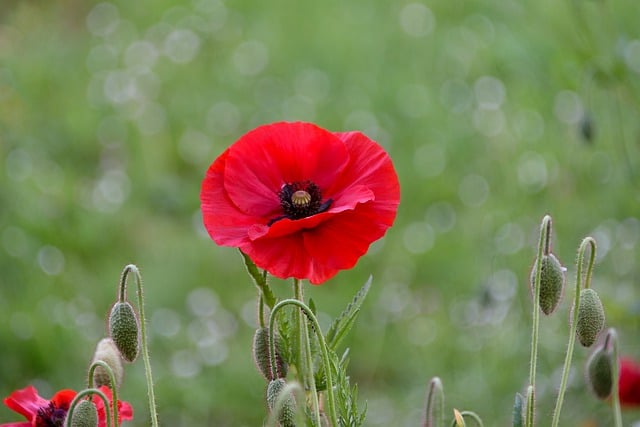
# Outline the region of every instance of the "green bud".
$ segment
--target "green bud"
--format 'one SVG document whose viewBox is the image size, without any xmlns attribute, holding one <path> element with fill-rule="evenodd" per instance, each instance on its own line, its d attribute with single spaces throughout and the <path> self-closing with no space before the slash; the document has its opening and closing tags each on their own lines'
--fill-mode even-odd
<svg viewBox="0 0 640 427">
<path fill-rule="evenodd" d="M 282 427 L 295 427 L 296 404 L 292 395 L 288 396 L 284 401 L 281 407 L 276 407 L 279 396 L 287 384 L 283 378 L 278 378 L 269 382 L 267 389 L 267 402 L 270 410 L 274 411 L 278 411 L 278 421 Z"/>
<path fill-rule="evenodd" d="M 97 409 L 95 405 L 92 401 L 88 400 L 82 400 L 77 403 L 71 415 L 70 423 L 71 427 L 97 427 L 98 423 L 98 414 Z M 67 425 L 65 421 L 64 425 Z"/>
<path fill-rule="evenodd" d="M 603 306 L 597 293 L 591 288 L 581 290 L 577 316 L 576 333 L 581 344 L 585 347 L 590 347 L 595 341 L 598 335 L 604 327 L 605 321 L 605 315 Z"/>
<path fill-rule="evenodd" d="M 611 395 L 613 387 L 613 358 L 611 352 L 607 350 L 603 345 L 593 352 L 587 363 L 587 382 L 590 386 L 590 388 L 594 394 L 598 399 L 605 400 Z"/>
<path fill-rule="evenodd" d="M 105 363 L 110 367 L 115 379 L 116 385 L 118 388 L 123 380 L 124 372 L 121 355 L 115 344 L 111 338 L 104 338 L 98 342 L 91 363 L 92 366 L 96 361 L 101 361 Z M 94 387 L 97 388 L 104 386 L 110 387 L 111 379 L 109 374 L 105 368 L 101 366 L 97 366 L 93 372 L 93 377 Z"/>
<path fill-rule="evenodd" d="M 558 259 L 553 254 L 549 253 L 548 255 L 543 255 L 541 262 L 540 291 L 540 308 L 545 315 L 550 315 L 557 307 L 561 299 L 563 292 L 565 280 L 565 274 L 566 268 L 562 267 Z M 536 263 L 534 263 L 530 278 L 532 292 L 535 293 Z"/>
<path fill-rule="evenodd" d="M 137 357 L 139 349 L 139 324 L 137 316 L 132 306 L 127 302 L 117 302 L 112 309 L 109 318 L 109 329 L 110 335 L 121 354 L 123 359 L 128 362 L 133 362 Z"/>
<path fill-rule="evenodd" d="M 257 368 L 267 380 L 274 380 L 271 370 L 271 361 L 269 347 L 269 327 L 263 327 L 256 330 L 253 341 L 253 358 Z M 277 333 L 274 336 L 276 363 L 276 378 L 283 378 L 287 376 L 288 366 L 282 356 L 284 349 L 282 341 Z"/>
</svg>

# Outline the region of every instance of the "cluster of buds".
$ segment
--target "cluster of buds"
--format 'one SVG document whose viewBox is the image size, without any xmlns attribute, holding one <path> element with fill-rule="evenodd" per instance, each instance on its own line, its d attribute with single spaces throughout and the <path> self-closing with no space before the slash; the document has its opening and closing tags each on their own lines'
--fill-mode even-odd
<svg viewBox="0 0 640 427">
<path fill-rule="evenodd" d="M 73 427 L 98 427 L 98 412 L 96 406 L 90 398 L 90 394 L 99 393 L 98 389 L 104 386 L 110 388 L 113 394 L 113 404 L 112 413 L 116 417 L 115 422 L 119 425 L 117 405 L 117 393 L 123 381 L 124 375 L 123 363 L 135 361 L 139 353 L 140 345 L 140 322 L 137 314 L 133 307 L 126 299 L 126 291 L 127 275 L 132 271 L 139 275 L 136 266 L 128 265 L 123 272 L 119 286 L 118 297 L 111 309 L 108 316 L 108 328 L 107 335 L 97 343 L 89 368 L 88 388 L 85 393 L 80 393 L 72 403 L 68 412 L 69 424 Z"/>
</svg>

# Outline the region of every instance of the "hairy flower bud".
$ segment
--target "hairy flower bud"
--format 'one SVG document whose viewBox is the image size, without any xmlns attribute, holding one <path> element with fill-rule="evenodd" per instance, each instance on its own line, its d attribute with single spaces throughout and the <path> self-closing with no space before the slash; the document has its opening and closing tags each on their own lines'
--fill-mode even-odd
<svg viewBox="0 0 640 427">
<path fill-rule="evenodd" d="M 82 400 L 78 402 L 73 411 L 70 415 L 71 417 L 70 423 L 71 427 L 97 427 L 98 423 L 98 414 L 97 409 L 95 405 L 92 401 L 88 400 Z M 64 425 L 67 425 L 65 421 Z"/>
<path fill-rule="evenodd" d="M 101 361 L 107 364 L 112 371 L 117 387 L 119 387 L 123 380 L 124 372 L 121 355 L 115 344 L 111 338 L 104 338 L 98 342 L 91 363 L 92 366 L 95 362 Z M 96 366 L 93 372 L 93 377 L 94 387 L 97 388 L 104 386 L 110 387 L 111 379 L 109 374 L 103 366 Z"/>
<path fill-rule="evenodd" d="M 576 334 L 581 344 L 585 347 L 590 347 L 595 341 L 598 335 L 604 327 L 605 321 L 605 315 L 603 306 L 597 293 L 591 288 L 581 289 L 576 323 Z"/>
<path fill-rule="evenodd" d="M 109 318 L 109 331 L 110 335 L 121 354 L 123 359 L 128 362 L 133 362 L 137 357 L 139 349 L 139 322 L 134 310 L 130 303 L 126 302 L 117 302 L 112 309 Z"/>
<path fill-rule="evenodd" d="M 280 408 L 276 407 L 279 396 L 287 384 L 284 379 L 278 378 L 269 382 L 267 389 L 267 402 L 270 410 L 274 411 L 278 411 L 278 421 L 282 427 L 295 427 L 295 421 L 296 405 L 293 396 L 288 396 L 284 401 Z"/>
<path fill-rule="evenodd" d="M 601 346 L 594 351 L 587 363 L 587 382 L 594 394 L 598 399 L 605 400 L 611 395 L 613 387 L 613 358 L 611 352 L 603 346 Z"/>
<path fill-rule="evenodd" d="M 543 255 L 541 261 L 540 286 L 540 308 L 545 315 L 550 315 L 557 307 L 561 299 L 563 292 L 565 280 L 565 273 L 566 269 L 562 267 L 559 261 L 553 254 L 549 253 L 548 255 Z M 535 292 L 536 267 L 537 263 L 534 263 L 530 278 L 532 292 Z"/>
<path fill-rule="evenodd" d="M 253 341 L 253 356 L 256 366 L 261 373 L 267 380 L 271 380 L 275 379 L 272 374 L 271 367 L 271 362 L 269 346 L 269 327 L 263 327 L 256 330 Z M 275 351 L 275 356 L 276 378 L 283 378 L 287 376 L 288 366 L 282 356 L 284 351 L 283 344 L 278 334 L 276 332 L 274 337 Z"/>
</svg>

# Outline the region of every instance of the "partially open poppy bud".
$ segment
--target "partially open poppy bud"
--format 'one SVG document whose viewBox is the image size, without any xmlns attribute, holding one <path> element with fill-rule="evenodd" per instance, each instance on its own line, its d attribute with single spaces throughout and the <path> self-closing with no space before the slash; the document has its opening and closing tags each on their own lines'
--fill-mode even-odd
<svg viewBox="0 0 640 427">
<path fill-rule="evenodd" d="M 97 409 L 95 405 L 92 401 L 88 400 L 81 400 L 75 407 L 72 413 L 70 414 L 71 418 L 70 423 L 71 427 L 97 427 L 98 423 L 98 414 Z M 65 421 L 64 425 L 67 425 Z"/>
<path fill-rule="evenodd" d="M 543 255 L 541 261 L 540 286 L 540 308 L 545 315 L 551 314 L 557 307 L 561 299 L 564 287 L 565 279 L 565 273 L 566 269 L 562 267 L 559 261 L 553 254 L 549 253 L 548 255 Z M 534 263 L 530 278 L 532 292 L 535 292 L 536 267 L 537 263 Z"/>
<path fill-rule="evenodd" d="M 128 362 L 133 362 L 137 357 L 139 349 L 139 322 L 134 310 L 130 303 L 126 302 L 117 302 L 112 309 L 109 318 L 109 331 L 110 335 L 121 354 L 123 359 Z"/>
<path fill-rule="evenodd" d="M 581 289 L 577 316 L 576 333 L 581 344 L 586 347 L 590 347 L 595 341 L 598 335 L 604 327 L 605 321 L 605 315 L 603 306 L 597 293 L 591 288 Z"/>
<path fill-rule="evenodd" d="M 594 394 L 598 399 L 605 400 L 611 395 L 613 387 L 613 358 L 611 352 L 603 346 L 601 346 L 594 351 L 587 363 L 587 381 Z"/>
<path fill-rule="evenodd" d="M 263 327 L 256 330 L 253 341 L 253 355 L 254 361 L 258 369 L 267 380 L 274 380 L 271 369 L 271 362 L 269 346 L 269 327 Z M 276 365 L 276 378 L 283 378 L 287 376 L 288 366 L 282 356 L 284 351 L 283 344 L 277 332 L 274 337 Z"/>
<path fill-rule="evenodd" d="M 91 363 L 92 366 L 96 361 L 101 361 L 107 364 L 113 373 L 116 384 L 119 387 L 123 380 L 124 372 L 121 356 L 119 351 L 111 338 L 104 338 L 98 342 Z M 105 368 L 101 366 L 97 366 L 93 372 L 93 377 L 94 387 L 97 388 L 104 386 L 110 387 L 111 379 L 109 374 Z"/>
<path fill-rule="evenodd" d="M 286 385 L 285 379 L 279 378 L 269 382 L 267 389 L 267 402 L 270 410 L 275 411 L 273 410 L 279 411 L 278 416 L 278 421 L 282 427 L 295 427 L 295 421 L 296 405 L 293 396 L 288 396 L 283 403 L 281 408 L 276 408 L 277 401 L 280 394 Z"/>
</svg>

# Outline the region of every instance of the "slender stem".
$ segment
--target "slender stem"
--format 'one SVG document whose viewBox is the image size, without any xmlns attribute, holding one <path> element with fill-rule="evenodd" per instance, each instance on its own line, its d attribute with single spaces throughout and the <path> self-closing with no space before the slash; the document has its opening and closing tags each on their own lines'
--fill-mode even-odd
<svg viewBox="0 0 640 427">
<path fill-rule="evenodd" d="M 294 305 L 300 308 L 304 313 L 301 320 L 306 326 L 306 320 L 311 321 L 314 330 L 318 339 L 322 356 L 325 372 L 327 387 L 327 402 L 332 425 L 338 427 L 338 422 L 335 405 L 335 399 L 333 387 L 332 371 L 332 367 L 326 342 L 317 319 L 310 308 L 302 301 L 295 299 L 287 299 L 279 302 L 275 305 L 271 313 L 269 329 L 270 330 L 269 343 L 270 358 L 272 362 L 272 375 L 275 375 L 276 368 L 274 364 L 275 358 L 275 341 L 273 332 L 275 325 L 275 319 L 277 312 L 287 305 Z M 311 365 L 308 365 L 312 380 L 313 378 L 313 373 L 311 369 Z M 317 396 L 314 385 L 312 389 L 313 395 Z M 315 406 L 313 410 L 317 410 L 318 406 Z M 307 336 L 306 334 L 308 343 L 308 333 Z M 308 362 L 311 362 L 310 357 Z"/>
<path fill-rule="evenodd" d="M 258 316 L 259 326 L 262 328 L 266 327 L 265 326 L 265 319 L 264 300 L 262 295 L 260 292 L 258 302 Z"/>
<path fill-rule="evenodd" d="M 525 426 L 533 426 L 535 418 L 535 391 L 534 386 L 529 385 L 527 389 L 526 400 Z"/>
<path fill-rule="evenodd" d="M 152 426 L 157 427 L 158 423 L 151 367 L 147 341 L 146 326 L 146 318 L 144 312 L 144 304 L 142 278 L 138 269 L 135 265 L 129 264 L 124 269 L 121 289 L 125 287 L 126 277 L 130 272 L 133 272 L 136 279 L 137 289 L 138 308 L 140 316 L 141 340 L 141 344 L 145 369 L 149 402 L 149 406 L 151 418 Z"/>
<path fill-rule="evenodd" d="M 320 407 L 313 369 L 313 362 L 312 358 L 311 345 L 309 337 L 307 320 L 302 310 L 299 315 L 300 355 L 300 365 L 303 366 L 302 370 L 303 378 L 308 382 L 313 412 L 317 426 L 321 426 Z M 294 279 L 294 287 L 295 299 L 304 304 L 303 285 L 300 279 Z"/>
<path fill-rule="evenodd" d="M 542 259 L 544 252 L 549 249 L 550 241 L 551 223 L 552 219 L 549 215 L 545 215 L 541 223 L 539 240 L 535 268 L 534 293 L 534 297 L 532 319 L 531 352 L 529 380 L 529 384 L 535 391 L 535 383 L 539 332 L 540 292 L 541 273 L 542 265 Z M 527 405 L 527 414 L 525 422 L 525 427 L 532 427 L 535 410 L 532 405 Z"/>
<path fill-rule="evenodd" d="M 117 408 L 118 395 L 117 389 L 117 385 L 115 380 L 115 376 L 110 366 L 105 362 L 101 360 L 97 360 L 91 364 L 88 375 L 88 384 L 89 388 L 94 388 L 94 375 L 95 369 L 99 366 L 106 370 L 110 378 L 110 387 L 112 394 L 112 410 L 114 414 L 114 427 L 118 425 L 118 421 L 119 415 Z"/>
<path fill-rule="evenodd" d="M 102 391 L 94 388 L 89 388 L 80 392 L 75 396 L 70 405 L 67 415 L 65 423 L 65 427 L 71 427 L 72 415 L 77 405 L 84 397 L 88 395 L 93 394 L 97 395 L 103 402 L 105 408 L 106 418 L 106 425 L 110 426 L 112 423 L 110 406 L 107 398 Z"/>
<path fill-rule="evenodd" d="M 622 421 L 619 394 L 619 383 L 620 367 L 617 332 L 614 328 L 610 328 L 606 337 L 611 339 L 612 343 L 613 371 L 612 402 L 614 421 L 615 427 L 622 427 Z"/>
<path fill-rule="evenodd" d="M 474 420 L 476 424 L 480 427 L 484 427 L 483 421 L 482 420 L 475 412 L 469 411 L 463 411 L 459 413 L 463 418 L 468 417 Z"/>
<path fill-rule="evenodd" d="M 590 255 L 587 273 L 585 280 L 585 288 L 589 287 L 593 266 L 595 259 L 596 247 L 595 240 L 591 237 L 587 237 L 581 242 L 578 252 L 574 304 L 572 308 L 571 321 L 569 336 L 569 340 L 566 354 L 561 381 L 553 416 L 552 427 L 557 427 L 559 423 L 560 414 L 567 385 L 572 357 L 574 350 L 577 326 L 578 310 L 580 302 L 580 295 L 582 287 L 582 271 L 585 252 L 588 246 L 590 246 Z"/>
</svg>

